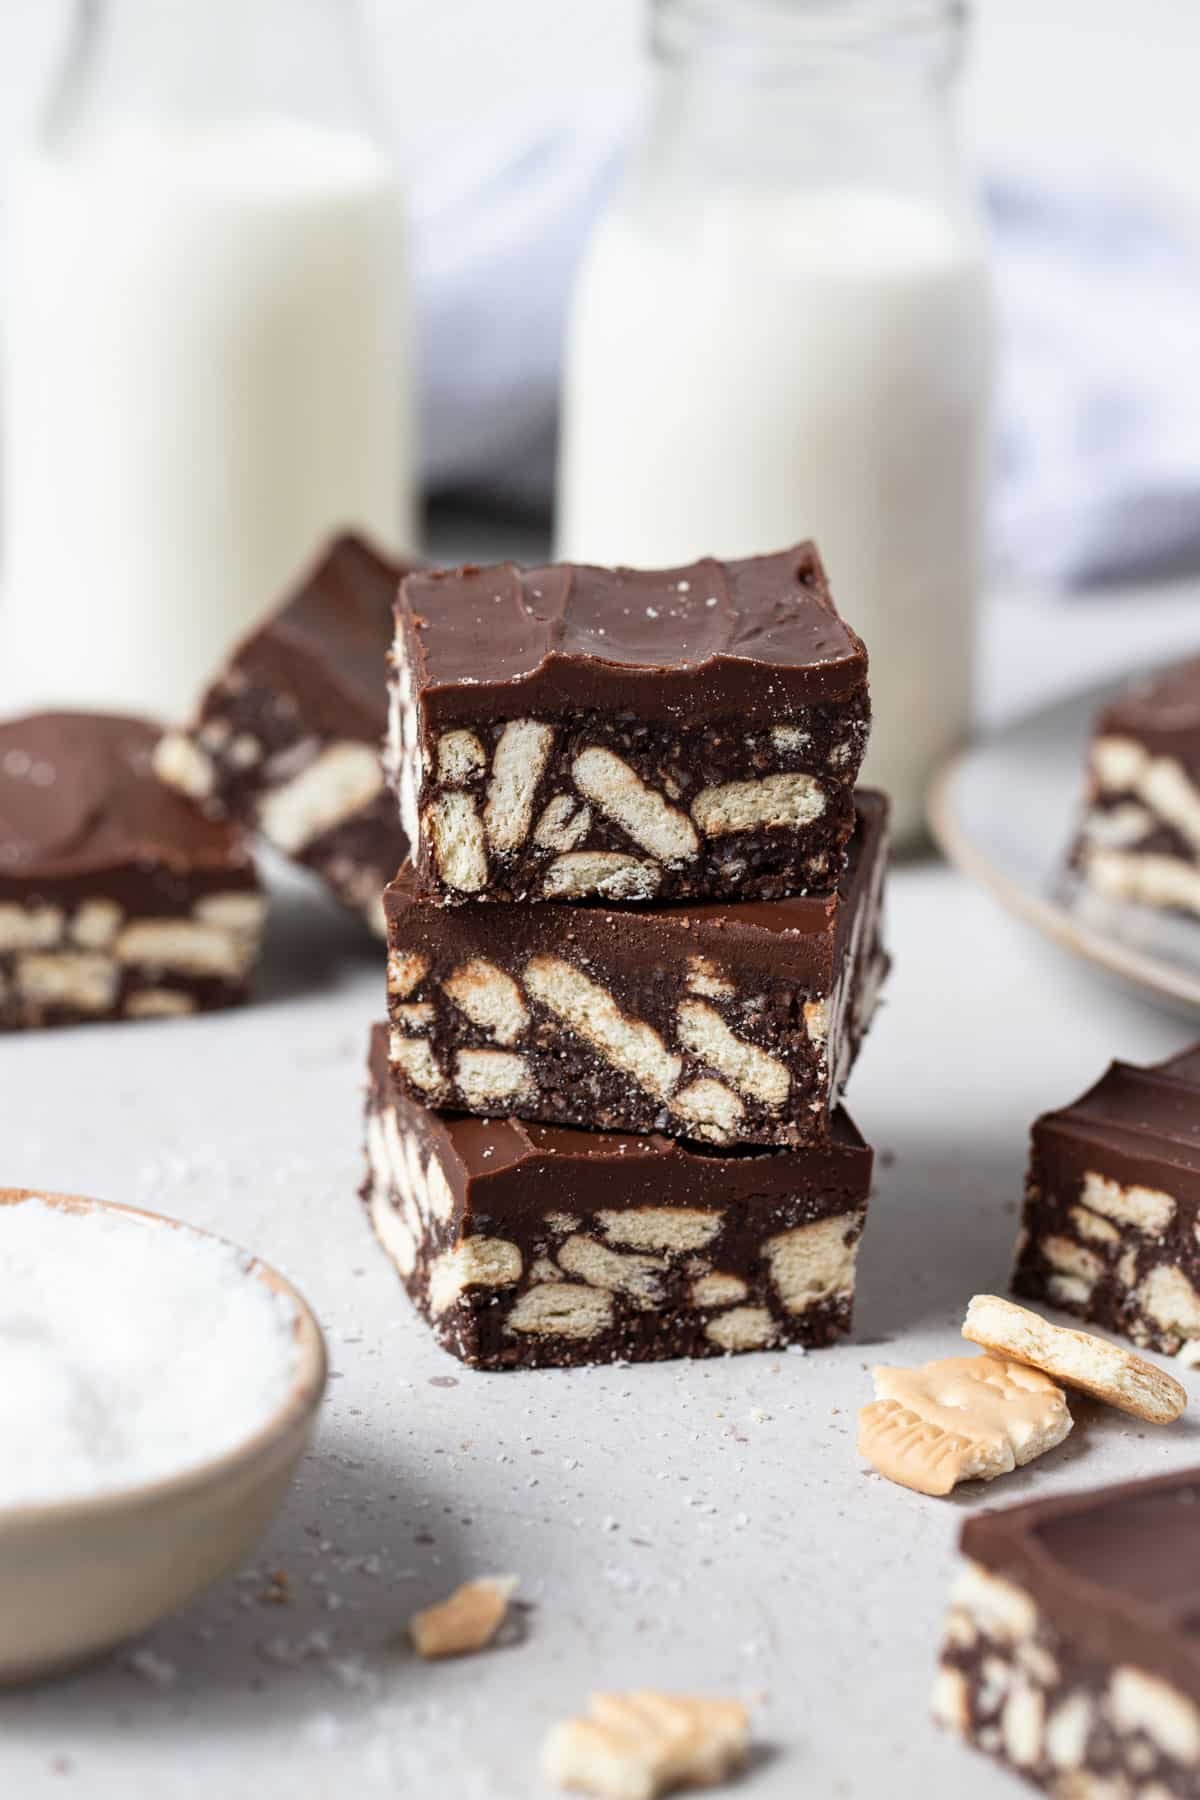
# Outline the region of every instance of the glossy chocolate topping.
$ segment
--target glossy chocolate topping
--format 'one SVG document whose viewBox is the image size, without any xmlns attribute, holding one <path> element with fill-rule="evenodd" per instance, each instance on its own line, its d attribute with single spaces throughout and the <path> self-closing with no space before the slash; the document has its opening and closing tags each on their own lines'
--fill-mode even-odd
<svg viewBox="0 0 1200 1800">
<path fill-rule="evenodd" d="M 866 648 L 836 611 L 816 549 L 805 543 L 786 552 L 729 563 L 708 559 L 670 570 L 649 572 L 562 564 L 522 571 L 512 564 L 413 574 L 403 582 L 397 615 L 431 716 L 439 722 L 511 716 L 516 709 L 555 713 L 573 707 L 626 711 L 644 719 L 778 719 L 797 707 L 845 700 L 866 688 Z"/>
<path fill-rule="evenodd" d="M 300 711 L 310 731 L 351 738 L 382 738 L 386 727 L 386 654 L 392 638 L 393 611 L 400 580 L 414 565 L 392 562 L 359 537 L 345 535 L 336 539 L 278 608 L 233 654 L 232 665 L 252 681 L 291 691 L 300 700 Z"/>
<path fill-rule="evenodd" d="M 1161 1677 L 1200 1701 L 1200 1468 L 1187 1472 L 979 1514 L 966 1522 L 961 1539 L 965 1554 L 1028 1590 L 1055 1627 L 1110 1664 L 1131 1663 Z"/>
<path fill-rule="evenodd" d="M 0 723 L 0 886 L 48 877 L 72 876 L 145 861 L 191 868 L 202 865 L 248 864 L 233 827 L 209 819 L 154 776 L 151 757 L 160 732 L 145 721 L 113 715 L 49 712 Z"/>
<path fill-rule="evenodd" d="M 1115 1060 L 1098 1082 L 1071 1106 L 1043 1116 L 1035 1125 L 1035 1135 L 1048 1131 L 1103 1146 L 1131 1158 L 1191 1172 L 1200 1172 L 1200 1048 L 1200 1044 L 1163 1063 L 1144 1068 Z"/>
</svg>

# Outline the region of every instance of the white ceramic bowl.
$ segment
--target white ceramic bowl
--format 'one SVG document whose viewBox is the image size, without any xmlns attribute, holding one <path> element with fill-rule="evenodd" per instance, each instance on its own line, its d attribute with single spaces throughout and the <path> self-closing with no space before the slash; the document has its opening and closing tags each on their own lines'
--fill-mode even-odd
<svg viewBox="0 0 1200 1800">
<path fill-rule="evenodd" d="M 255 1260 L 246 1275 L 288 1298 L 296 1312 L 297 1367 L 286 1399 L 252 1436 L 225 1454 L 178 1475 L 97 1498 L 74 1498 L 63 1502 L 0 1507 L 0 1686 L 60 1672 L 119 1644 L 167 1614 L 242 1560 L 275 1515 L 313 1430 L 327 1379 L 325 1344 L 313 1314 L 298 1292 L 275 1271 Z M 0 1206 L 36 1196 L 70 1211 L 104 1210 L 149 1229 L 195 1229 L 152 1213 L 120 1205 L 36 1190 L 0 1188 Z"/>
</svg>

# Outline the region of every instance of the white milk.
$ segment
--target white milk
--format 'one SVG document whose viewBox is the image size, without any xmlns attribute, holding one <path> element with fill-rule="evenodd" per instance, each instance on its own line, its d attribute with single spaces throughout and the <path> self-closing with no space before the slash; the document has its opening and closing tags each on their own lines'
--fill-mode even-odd
<svg viewBox="0 0 1200 1800">
<path fill-rule="evenodd" d="M 408 539 L 413 520 L 404 513 L 411 461 L 397 259 L 398 197 L 386 162 L 363 140 L 281 121 L 191 128 L 152 124 L 109 130 L 37 158 L 25 174 L 12 253 L 3 411 L 5 584 L 0 632 L 0 695 L 6 708 L 62 702 L 171 715 L 185 713 L 235 637 L 269 606 L 329 533 L 356 524 L 388 546 Z"/>
<path fill-rule="evenodd" d="M 984 476 L 989 355 L 987 286 L 983 267 L 930 206 L 880 191 L 849 189 L 814 193 L 738 191 L 712 199 L 690 234 L 649 239 L 627 215 L 615 214 L 600 228 L 580 280 L 568 340 L 558 551 L 567 558 L 650 566 L 682 562 L 704 552 L 736 557 L 771 550 L 810 535 L 818 541 L 840 609 L 870 647 L 875 721 L 866 775 L 892 792 L 899 837 L 916 835 L 928 772 L 968 726 L 972 616 Z"/>
</svg>

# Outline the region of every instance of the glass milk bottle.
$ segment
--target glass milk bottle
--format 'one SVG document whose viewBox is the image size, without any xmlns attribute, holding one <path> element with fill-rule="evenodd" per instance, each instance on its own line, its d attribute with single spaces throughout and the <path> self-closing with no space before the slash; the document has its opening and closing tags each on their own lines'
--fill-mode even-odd
<svg viewBox="0 0 1200 1800">
<path fill-rule="evenodd" d="M 18 191 L 9 272 L 3 399 L 3 585 L 0 589 L 0 702 L 10 708 L 56 702 L 174 716 L 187 711 L 229 646 L 337 528 L 359 526 L 388 548 L 412 541 L 410 399 L 398 195 L 392 169 L 369 129 L 350 13 L 340 0 L 80 0 L 69 50 Z"/>
<path fill-rule="evenodd" d="M 973 612 L 980 557 L 989 379 L 989 304 L 980 221 L 957 155 L 946 101 L 960 46 L 962 7 L 930 0 L 657 0 L 654 10 L 655 89 L 646 126 L 615 204 L 597 228 L 577 284 L 567 341 L 557 547 L 569 559 L 666 566 L 709 551 L 728 558 L 772 550 L 808 536 L 818 540 L 841 611 L 868 642 L 875 721 L 865 777 L 892 792 L 899 841 L 918 838 L 929 772 L 968 729 Z"/>
</svg>

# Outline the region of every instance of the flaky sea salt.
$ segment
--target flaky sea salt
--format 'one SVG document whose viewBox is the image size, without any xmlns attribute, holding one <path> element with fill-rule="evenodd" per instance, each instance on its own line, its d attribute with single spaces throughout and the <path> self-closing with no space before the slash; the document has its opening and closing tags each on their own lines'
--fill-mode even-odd
<svg viewBox="0 0 1200 1800">
<path fill-rule="evenodd" d="M 247 1272 L 247 1260 L 234 1248 L 185 1229 L 148 1226 L 101 1210 L 72 1213 L 35 1198 L 0 1207 L 0 1506 L 93 1496 L 177 1474 L 234 1448 L 261 1427 L 284 1399 L 295 1367 L 294 1308 Z"/>
</svg>

